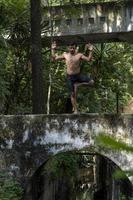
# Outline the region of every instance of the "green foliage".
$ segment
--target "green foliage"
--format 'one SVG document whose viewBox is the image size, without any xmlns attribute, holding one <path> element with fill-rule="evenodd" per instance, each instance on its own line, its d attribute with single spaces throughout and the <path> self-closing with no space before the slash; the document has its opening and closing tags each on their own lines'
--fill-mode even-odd
<svg viewBox="0 0 133 200">
<path fill-rule="evenodd" d="M 16 1 L 17 0 L 9 1 L 1 0 L 1 9 L 0 18 L 2 22 L 0 26 L 0 40 L 2 41 L 0 47 L 0 57 L 1 61 L 0 66 L 0 91 L 1 95 L 0 100 L 1 105 L 0 112 L 5 114 L 10 113 L 10 114 L 15 113 L 29 113 L 31 110 L 31 73 L 29 67 L 30 50 L 29 41 L 30 30 L 29 17 L 30 12 L 29 11 L 29 3 L 27 0 L 23 1 L 24 0 Z"/>
<path fill-rule="evenodd" d="M 6 99 L 6 96 L 10 94 L 9 93 L 8 83 L 5 76 L 6 75 L 6 71 L 4 67 L 6 62 L 7 53 L 5 49 L 0 48 L 0 61 L 1 59 L 0 66 L 0 95 L 1 93 L 0 98 L 0 103 L 1 105 L 0 110 L 4 109 L 3 108 L 3 104 Z"/>
<path fill-rule="evenodd" d="M 118 170 L 116 170 L 113 175 L 114 178 L 117 179 L 124 179 L 128 177 L 126 176 L 130 177 L 133 176 L 133 172 L 131 171 L 127 171 L 127 170 L 123 172 L 124 171 Z"/>
<path fill-rule="evenodd" d="M 114 43 L 110 44 L 101 44 L 95 45 L 94 56 L 94 62 L 91 64 L 90 68 L 91 67 L 90 71 L 88 70 L 92 75 L 95 81 L 95 93 L 93 90 L 93 95 L 92 99 L 90 94 L 88 98 L 89 99 L 93 102 L 89 102 L 91 108 L 95 106 L 97 108 L 98 112 L 116 112 L 116 96 L 118 93 L 119 97 L 119 107 L 123 107 L 131 97 L 131 91 L 129 88 L 129 81 L 131 85 L 131 83 L 132 71 L 131 73 L 132 65 L 132 61 L 131 61 L 127 63 L 127 59 L 123 59 L 126 55 L 127 54 L 131 58 L 130 54 L 132 51 L 131 49 L 129 55 L 128 53 L 128 49 L 126 52 L 126 47 L 128 47 L 128 45 L 117 43 L 117 44 Z M 86 68 L 87 70 L 87 65 Z"/>
<path fill-rule="evenodd" d="M 22 198 L 23 191 L 19 183 L 16 181 L 10 176 L 6 174 L 1 172 L 0 175 L 0 199 L 3 200 L 21 200 Z"/>
<path fill-rule="evenodd" d="M 52 178 L 56 178 L 60 176 L 71 177 L 75 176 L 79 167 L 79 157 L 74 153 L 68 152 L 66 153 L 62 153 L 58 154 L 50 159 L 45 165 L 43 171 L 43 173 L 50 173 L 52 176 Z"/>
</svg>

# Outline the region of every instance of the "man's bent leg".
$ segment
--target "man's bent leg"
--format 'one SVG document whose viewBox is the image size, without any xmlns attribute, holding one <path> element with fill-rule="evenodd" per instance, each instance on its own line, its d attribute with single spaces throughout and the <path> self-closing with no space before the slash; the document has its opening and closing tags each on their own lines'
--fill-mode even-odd
<svg viewBox="0 0 133 200">
<path fill-rule="evenodd" d="M 90 80 L 89 82 L 85 82 L 75 83 L 74 86 L 74 90 L 75 96 L 77 96 L 77 89 L 78 87 L 83 85 L 86 86 L 93 86 L 94 84 L 94 80 Z M 77 97 L 75 97 L 75 98 L 76 98 Z"/>
<path fill-rule="evenodd" d="M 75 90 L 77 93 L 77 88 L 82 85 L 91 86 L 95 85 L 94 84 L 94 80 L 90 80 L 89 82 L 80 82 L 75 84 Z"/>
</svg>

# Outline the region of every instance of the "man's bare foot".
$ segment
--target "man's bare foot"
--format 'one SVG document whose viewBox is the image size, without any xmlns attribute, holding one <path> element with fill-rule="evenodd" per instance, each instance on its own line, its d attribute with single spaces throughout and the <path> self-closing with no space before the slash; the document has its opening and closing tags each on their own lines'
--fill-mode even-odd
<svg viewBox="0 0 133 200">
<path fill-rule="evenodd" d="M 79 113 L 78 110 L 76 110 L 72 113 L 74 114 L 78 114 Z"/>
</svg>

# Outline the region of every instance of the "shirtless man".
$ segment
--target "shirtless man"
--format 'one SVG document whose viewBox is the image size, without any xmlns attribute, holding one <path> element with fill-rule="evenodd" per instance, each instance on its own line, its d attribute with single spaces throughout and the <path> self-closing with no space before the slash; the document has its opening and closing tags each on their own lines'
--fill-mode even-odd
<svg viewBox="0 0 133 200">
<path fill-rule="evenodd" d="M 77 107 L 77 102 L 76 98 L 77 92 L 77 87 L 81 85 L 87 85 L 89 86 L 94 84 L 94 82 L 91 78 L 80 74 L 80 62 L 83 60 L 90 62 L 92 58 L 92 55 L 93 47 L 91 44 L 87 44 L 85 48 L 89 50 L 89 52 L 88 56 L 83 55 L 82 53 L 78 53 L 76 49 L 76 44 L 73 43 L 68 46 L 68 52 L 65 52 L 61 55 L 57 55 L 56 56 L 55 51 L 57 47 L 56 42 L 53 42 L 51 47 L 52 51 L 52 60 L 55 61 L 60 60 L 64 60 L 66 64 L 67 70 L 66 68 L 67 74 L 67 81 L 70 92 L 71 101 L 73 108 L 73 112 L 76 113 L 78 112 Z"/>
</svg>

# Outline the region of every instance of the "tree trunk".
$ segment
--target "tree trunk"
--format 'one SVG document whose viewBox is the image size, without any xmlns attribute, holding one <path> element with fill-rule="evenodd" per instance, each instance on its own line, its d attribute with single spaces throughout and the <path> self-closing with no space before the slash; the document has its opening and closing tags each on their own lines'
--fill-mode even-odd
<svg viewBox="0 0 133 200">
<path fill-rule="evenodd" d="M 30 0 L 31 4 L 31 33 L 32 51 L 32 108 L 33 114 L 37 114 L 44 113 L 44 104 L 45 106 L 44 99 L 44 90 L 43 77 L 42 60 L 42 56 L 41 49 L 42 51 L 41 40 L 41 24 L 40 26 L 41 20 L 41 13 L 40 4 L 40 0 Z"/>
</svg>

